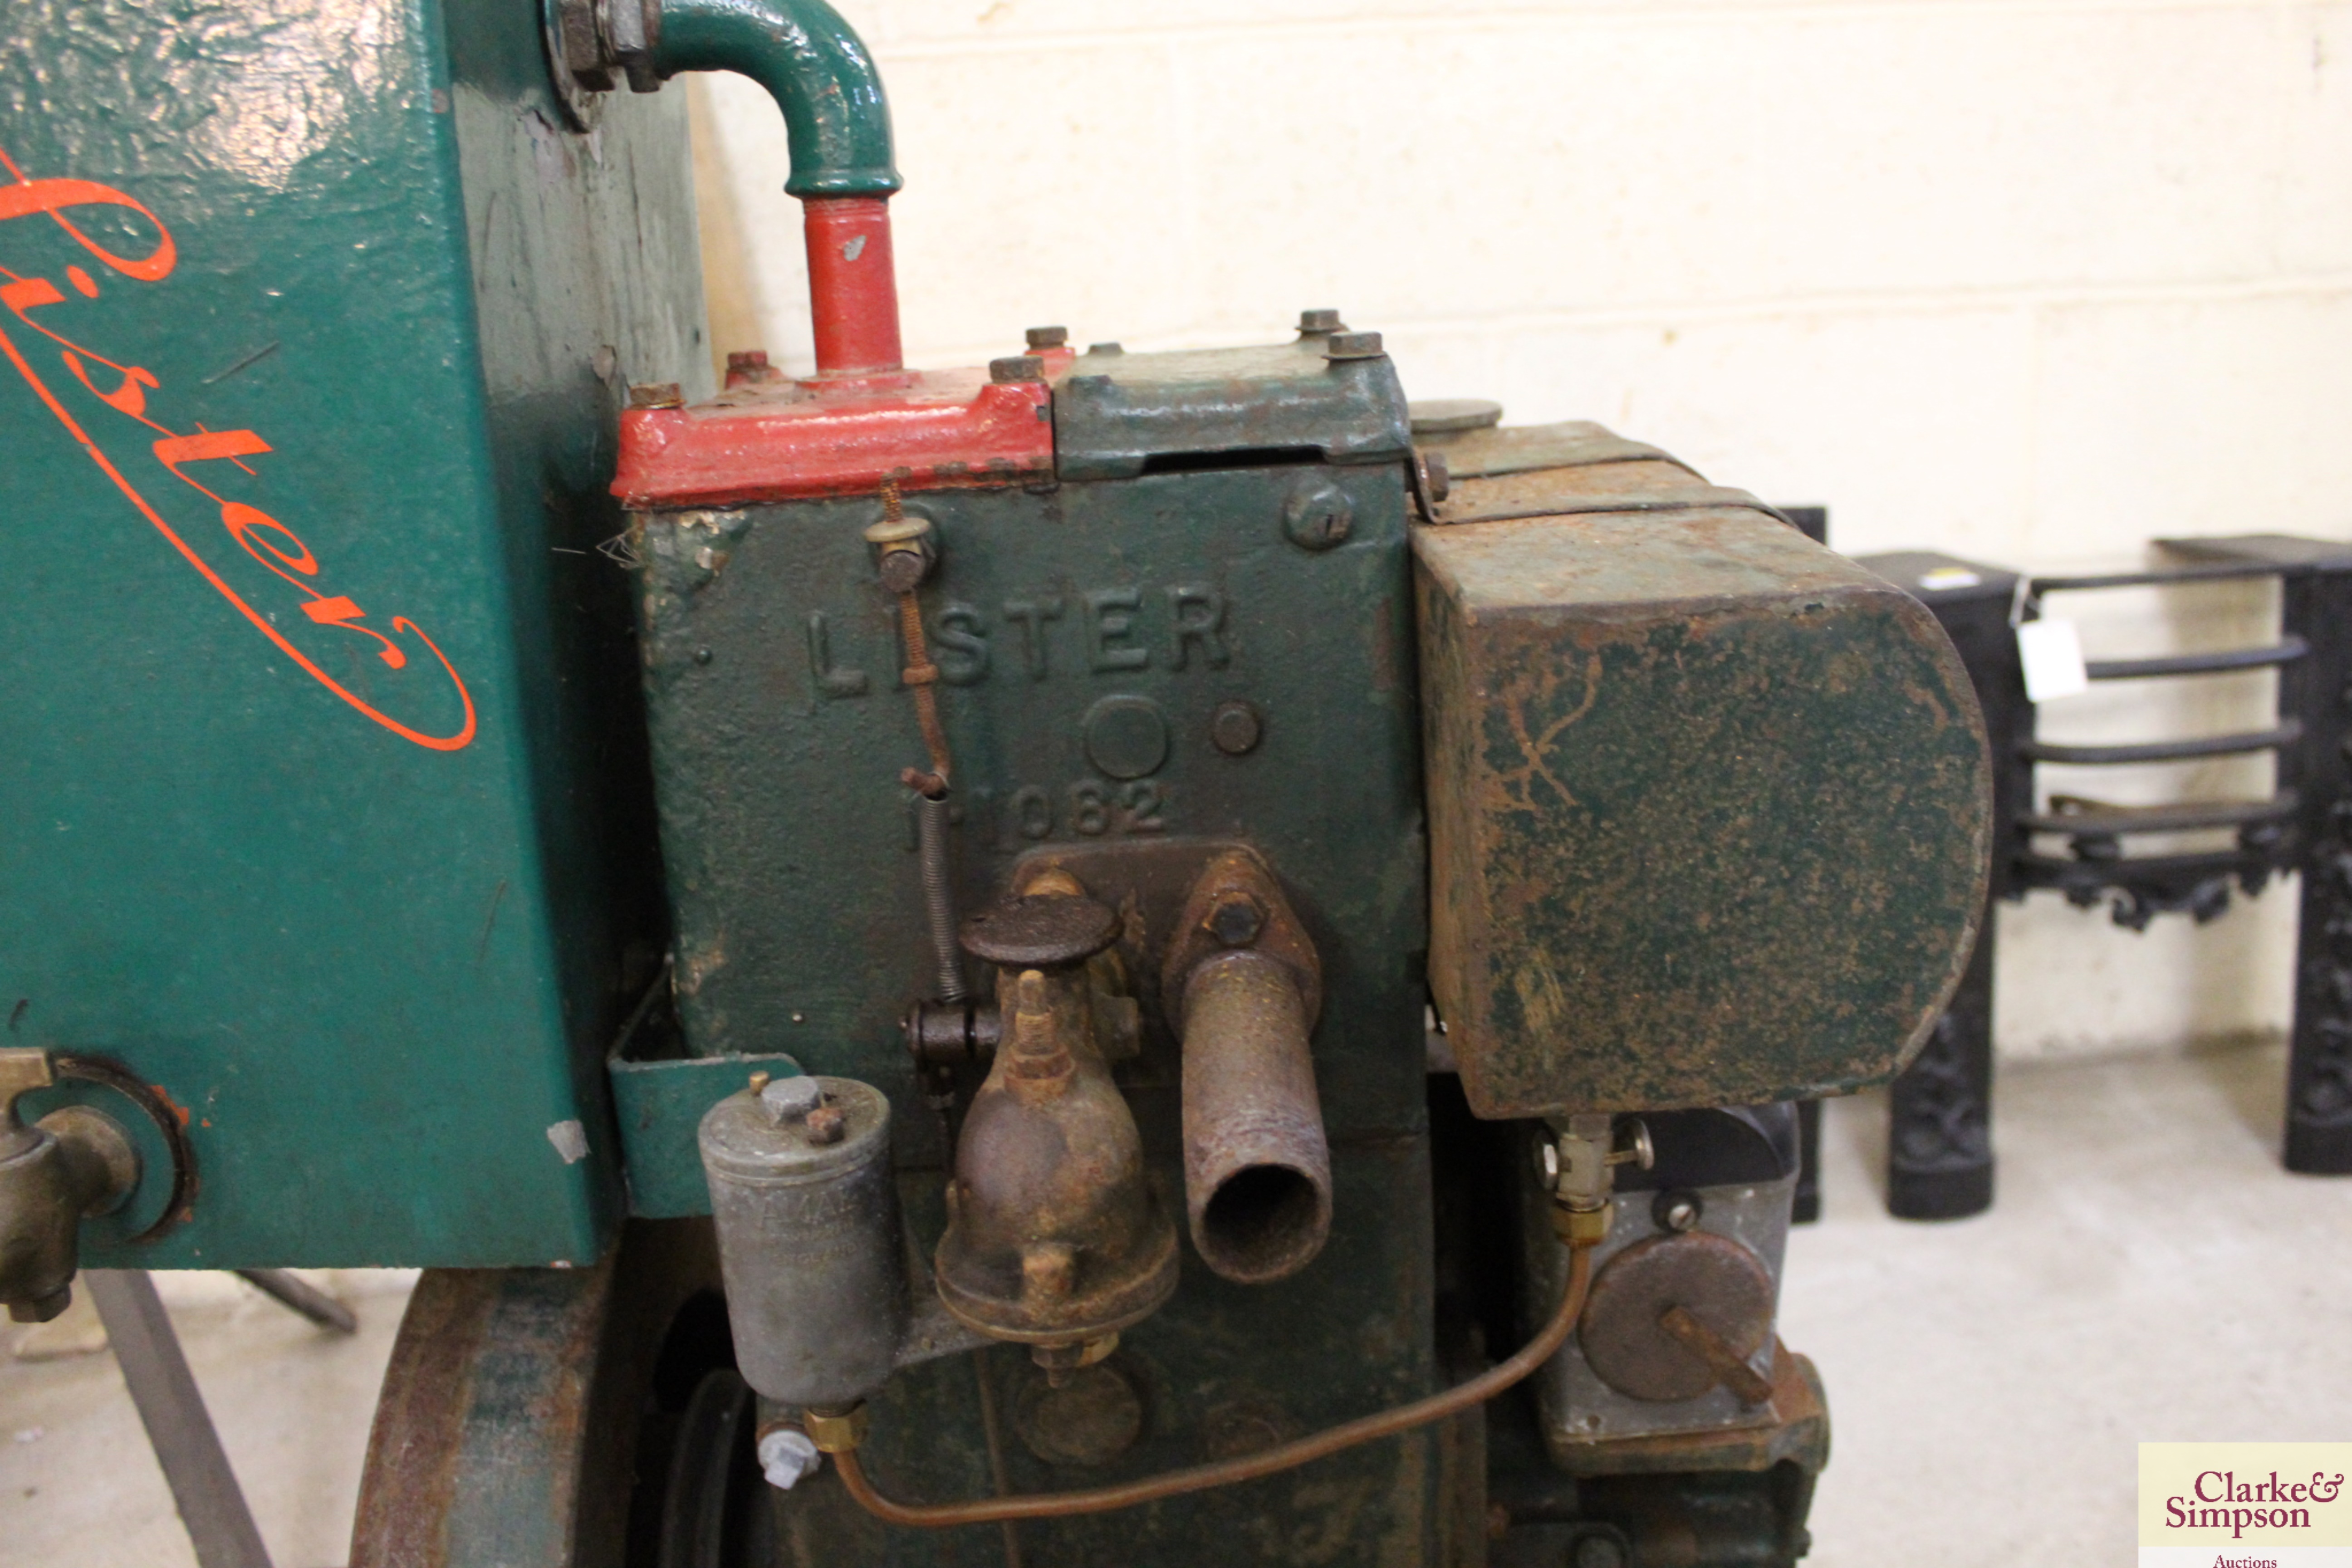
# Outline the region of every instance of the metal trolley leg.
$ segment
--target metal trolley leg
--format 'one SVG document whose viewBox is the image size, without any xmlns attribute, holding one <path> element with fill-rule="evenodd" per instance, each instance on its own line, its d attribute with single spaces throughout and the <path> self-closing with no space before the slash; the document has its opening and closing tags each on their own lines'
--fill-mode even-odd
<svg viewBox="0 0 2352 1568">
<path fill-rule="evenodd" d="M 202 1568 L 271 1568 L 269 1558 L 150 1276 L 143 1270 L 86 1270 L 82 1273 Z"/>
<path fill-rule="evenodd" d="M 349 1307 L 304 1281 L 289 1270 L 258 1268 L 236 1269 L 236 1275 L 276 1300 L 316 1324 L 345 1335 L 357 1332 L 357 1319 Z"/>
</svg>

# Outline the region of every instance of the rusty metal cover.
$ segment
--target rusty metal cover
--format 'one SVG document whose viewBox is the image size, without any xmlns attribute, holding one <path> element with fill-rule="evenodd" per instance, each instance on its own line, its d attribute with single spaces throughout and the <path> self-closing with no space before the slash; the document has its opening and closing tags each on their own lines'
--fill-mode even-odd
<svg viewBox="0 0 2352 1568">
<path fill-rule="evenodd" d="M 1687 510 L 1471 522 L 1413 529 L 1432 846 L 1432 984 L 1473 1109 L 1485 1118 L 1766 1101 L 1848 1091 L 1890 1077 L 1913 1055 L 1960 975 L 1980 910 L 1990 844 L 1989 772 L 1981 719 L 1961 664 L 1930 615 L 1910 597 L 1760 511 L 1701 505 Z"/>
</svg>

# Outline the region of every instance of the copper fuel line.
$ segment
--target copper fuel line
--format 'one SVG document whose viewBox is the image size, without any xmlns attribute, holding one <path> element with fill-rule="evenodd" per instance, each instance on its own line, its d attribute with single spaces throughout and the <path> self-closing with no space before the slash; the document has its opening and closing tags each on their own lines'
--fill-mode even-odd
<svg viewBox="0 0 2352 1568">
<path fill-rule="evenodd" d="M 1450 1389 L 1249 1455 L 1099 1488 L 937 1504 L 903 1504 L 876 1491 L 856 1453 L 867 1427 L 865 1406 L 836 1413 L 808 1412 L 805 1425 L 817 1447 L 833 1455 L 848 1493 L 867 1511 L 891 1524 L 919 1528 L 937 1528 L 1110 1511 L 1183 1494 L 1244 1482 L 1292 1468 L 1352 1447 L 1419 1427 L 1481 1404 L 1524 1380 L 1561 1348 L 1581 1315 L 1591 1278 L 1591 1250 L 1600 1236 L 1579 1235 L 1565 1239 L 1570 1250 L 1568 1278 L 1559 1305 L 1539 1332 L 1508 1359 Z"/>
</svg>

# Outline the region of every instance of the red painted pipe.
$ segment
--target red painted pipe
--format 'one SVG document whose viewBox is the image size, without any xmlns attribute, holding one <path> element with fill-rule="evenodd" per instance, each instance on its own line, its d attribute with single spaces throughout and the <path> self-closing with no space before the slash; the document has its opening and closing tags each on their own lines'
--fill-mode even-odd
<svg viewBox="0 0 2352 1568">
<path fill-rule="evenodd" d="M 903 357 L 887 197 L 807 198 L 803 204 L 817 374 L 824 376 L 900 370 Z"/>
</svg>

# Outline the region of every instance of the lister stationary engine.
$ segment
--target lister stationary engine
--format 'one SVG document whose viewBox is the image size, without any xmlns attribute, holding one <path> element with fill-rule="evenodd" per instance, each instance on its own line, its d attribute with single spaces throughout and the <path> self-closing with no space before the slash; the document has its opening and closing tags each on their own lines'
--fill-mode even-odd
<svg viewBox="0 0 2352 1568">
<path fill-rule="evenodd" d="M 78 1259 L 108 1267 L 425 1264 L 376 1416 L 352 1563 L 698 1568 L 936 1563 L 1789 1564 L 1829 1436 L 1819 1382 L 1773 1331 L 1803 1100 L 1885 1080 L 1921 1040 L 1966 961 L 1986 866 L 1987 763 L 1969 682 L 1928 614 L 1755 500 L 1591 424 L 1507 427 L 1491 404 L 1408 404 L 1379 336 L 1316 309 L 1267 346 L 1148 354 L 1044 328 L 983 369 L 902 367 L 887 201 L 897 186 L 882 89 L 861 43 L 817 0 L 512 0 L 226 22 L 198 41 L 172 19 L 59 0 L 9 33 L 16 120 L 0 196 L 13 516 L 58 542 L 32 555 L 10 725 L 0 1291 L 21 1318 L 61 1308 Z M 632 97 L 697 68 L 749 73 L 782 106 L 806 218 L 817 369 L 797 380 L 742 352 L 714 395 L 691 395 L 702 358 L 677 94 Z M 178 93 L 144 118 L 104 113 L 149 68 Z M 309 92 L 297 124 L 255 82 Z"/>
</svg>

